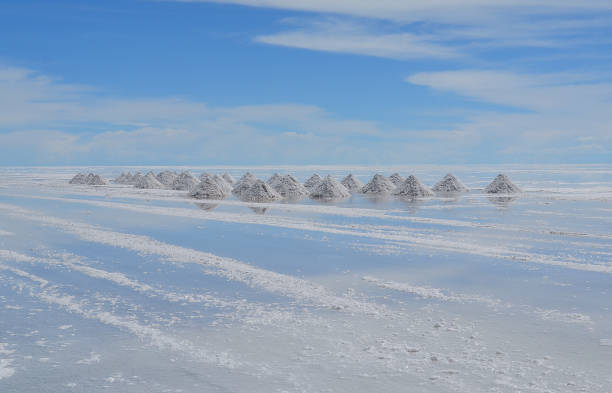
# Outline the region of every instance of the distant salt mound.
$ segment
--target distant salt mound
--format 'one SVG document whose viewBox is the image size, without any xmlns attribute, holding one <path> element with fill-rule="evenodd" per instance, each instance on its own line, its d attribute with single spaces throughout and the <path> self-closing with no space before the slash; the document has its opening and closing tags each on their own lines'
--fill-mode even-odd
<svg viewBox="0 0 612 393">
<path fill-rule="evenodd" d="M 461 192 L 466 192 L 470 190 L 458 179 L 453 175 L 449 173 L 442 179 L 433 186 L 432 190 L 436 192 L 446 193 Z"/>
<path fill-rule="evenodd" d="M 230 195 L 230 189 L 229 185 L 225 180 L 220 177 L 216 178 L 209 175 L 204 177 L 201 181 L 190 193 L 191 196 L 198 199 L 223 199 Z"/>
<path fill-rule="evenodd" d="M 97 174 L 89 173 L 86 178 L 86 184 L 89 185 L 108 185 L 108 181 L 103 177 L 102 176 Z"/>
<path fill-rule="evenodd" d="M 266 182 L 266 183 L 274 188 L 278 183 L 280 180 L 282 176 L 280 174 L 276 173 L 274 173 Z"/>
<path fill-rule="evenodd" d="M 511 182 L 509 178 L 504 174 L 499 174 L 484 190 L 485 193 L 494 194 L 510 194 L 523 192 L 520 188 Z"/>
<path fill-rule="evenodd" d="M 164 189 L 165 187 L 163 184 L 158 181 L 155 175 L 151 172 L 150 172 L 143 176 L 135 183 L 135 187 L 141 189 Z"/>
<path fill-rule="evenodd" d="M 159 173 L 158 173 L 156 177 L 156 179 L 166 187 L 171 188 L 178 175 L 176 172 L 168 171 L 163 171 Z"/>
<path fill-rule="evenodd" d="M 232 192 L 235 195 L 240 196 L 242 193 L 244 191 L 253 185 L 258 179 L 253 175 L 249 172 L 247 172 L 233 185 Z"/>
<path fill-rule="evenodd" d="M 296 199 L 301 198 L 306 196 L 310 193 L 293 175 L 288 174 L 286 175 L 280 176 L 271 183 L 268 183 L 274 190 L 282 196 L 286 198 L 292 199 Z"/>
<path fill-rule="evenodd" d="M 131 184 L 130 182 L 129 184 L 135 185 L 144 177 L 139 171 L 132 176 Z"/>
<path fill-rule="evenodd" d="M 315 173 L 304 183 L 304 187 L 308 190 L 312 192 L 317 186 L 323 182 L 323 180 L 319 174 Z"/>
<path fill-rule="evenodd" d="M 83 173 L 79 173 L 72 178 L 69 182 L 70 184 L 89 185 L 107 185 L 108 182 L 103 176 L 92 173 L 87 174 Z"/>
<path fill-rule="evenodd" d="M 212 176 L 214 177 L 213 178 L 219 185 L 219 186 L 223 188 L 223 189 L 227 194 L 227 195 L 231 194 L 232 187 L 231 184 L 226 181 L 222 176 L 216 174 Z"/>
<path fill-rule="evenodd" d="M 269 202 L 276 201 L 282 199 L 282 196 L 275 191 L 270 185 L 265 182 L 261 180 L 257 179 L 247 187 L 242 190 L 239 195 L 240 199 L 244 201 L 253 202 Z"/>
<path fill-rule="evenodd" d="M 359 192 L 363 189 L 364 184 L 352 174 L 348 174 L 341 182 L 341 184 L 350 192 Z"/>
<path fill-rule="evenodd" d="M 430 189 L 421 183 L 419 179 L 412 175 L 409 175 L 402 184 L 394 193 L 394 195 L 409 198 L 416 198 L 433 196 L 434 194 Z"/>
<path fill-rule="evenodd" d="M 79 173 L 73 177 L 69 182 L 69 184 L 75 184 L 79 185 L 86 184 L 87 175 L 84 173 Z"/>
<path fill-rule="evenodd" d="M 399 187 L 405 180 L 400 174 L 396 172 L 389 177 L 389 180 L 396 186 L 394 187 Z"/>
<path fill-rule="evenodd" d="M 311 191 L 310 195 L 312 198 L 327 199 L 340 199 L 345 198 L 350 196 L 350 193 L 348 189 L 329 174 L 315 189 Z"/>
<path fill-rule="evenodd" d="M 226 182 L 232 185 L 235 183 L 235 179 L 229 174 L 227 172 L 222 175 L 222 176 Z"/>
<path fill-rule="evenodd" d="M 184 171 L 178 175 L 170 187 L 174 190 L 190 191 L 195 188 L 199 183 L 198 179 L 193 176 L 190 172 Z"/>
<path fill-rule="evenodd" d="M 119 184 L 128 185 L 133 184 L 133 177 L 132 173 L 128 171 L 127 173 L 123 172 L 113 181 L 117 184 Z"/>
<path fill-rule="evenodd" d="M 362 193 L 367 194 L 377 194 L 390 193 L 394 191 L 396 187 L 388 178 L 380 174 L 376 174 L 362 189 Z"/>
</svg>

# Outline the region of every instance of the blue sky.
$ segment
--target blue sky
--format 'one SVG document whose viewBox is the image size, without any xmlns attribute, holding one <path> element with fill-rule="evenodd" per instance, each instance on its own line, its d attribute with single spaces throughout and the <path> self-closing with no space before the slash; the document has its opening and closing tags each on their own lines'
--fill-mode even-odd
<svg viewBox="0 0 612 393">
<path fill-rule="evenodd" d="M 612 2 L 599 0 L 571 1 L 516 0 L 512 1 L 457 0 L 413 1 L 320 0 L 138 1 L 47 1 L 5 0 L 0 8 L 0 165 L 171 164 L 309 164 L 595 163 L 612 162 Z"/>
</svg>

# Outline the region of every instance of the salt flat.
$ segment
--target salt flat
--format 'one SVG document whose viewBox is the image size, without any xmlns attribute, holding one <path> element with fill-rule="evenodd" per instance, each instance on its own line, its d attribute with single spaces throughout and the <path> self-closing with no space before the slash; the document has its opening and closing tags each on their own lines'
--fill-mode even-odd
<svg viewBox="0 0 612 393">
<path fill-rule="evenodd" d="M 609 301 L 612 284 L 612 165 L 590 166 L 436 167 L 274 167 L 130 168 L 108 167 L 0 168 L 0 392 L 110 391 L 135 392 L 277 392 L 370 392 L 375 391 L 460 392 L 609 392 L 612 388 L 609 362 L 612 357 L 612 314 Z M 220 201 L 191 199 L 186 191 L 139 189 L 124 185 L 92 186 L 68 185 L 70 178 L 79 171 L 92 170 L 110 179 L 125 170 L 188 170 L 195 175 L 228 173 L 237 179 L 247 171 L 264 180 L 276 172 L 291 174 L 303 182 L 315 172 L 341 180 L 350 172 L 366 184 L 375 173 L 415 175 L 430 188 L 450 170 L 472 191 L 411 201 L 390 196 L 355 195 L 340 201 L 243 202 L 233 197 Z M 501 171 L 509 175 L 525 192 L 517 196 L 491 197 L 480 192 Z"/>
</svg>

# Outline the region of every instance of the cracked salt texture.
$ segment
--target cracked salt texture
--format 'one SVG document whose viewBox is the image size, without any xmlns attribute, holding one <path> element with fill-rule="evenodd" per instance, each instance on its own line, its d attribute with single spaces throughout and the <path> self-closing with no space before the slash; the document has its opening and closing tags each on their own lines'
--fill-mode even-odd
<svg viewBox="0 0 612 393">
<path fill-rule="evenodd" d="M 449 173 L 442 179 L 433 186 L 432 190 L 438 192 L 466 192 L 470 190 L 458 179 L 453 175 Z"/>
<path fill-rule="evenodd" d="M 179 174 L 172 184 L 172 189 L 177 190 L 189 191 L 193 189 L 198 184 L 198 180 L 192 174 L 187 171 L 185 171 Z"/>
<path fill-rule="evenodd" d="M 397 187 L 399 187 L 405 180 L 400 174 L 396 172 L 389 177 L 389 180 Z"/>
<path fill-rule="evenodd" d="M 199 199 L 223 199 L 227 197 L 230 193 L 229 185 L 220 177 L 219 178 L 209 175 L 203 177 L 201 181 L 193 190 L 190 194 L 193 197 Z M 218 180 L 220 179 L 224 182 L 222 183 Z"/>
<path fill-rule="evenodd" d="M 169 171 L 161 171 L 156 177 L 156 179 L 165 186 L 170 188 L 178 176 L 179 175 L 175 172 Z"/>
<path fill-rule="evenodd" d="M 431 190 L 420 182 L 414 175 L 409 175 L 406 179 L 402 185 L 394 192 L 394 194 L 403 197 L 415 198 L 422 197 L 427 197 L 435 195 Z"/>
<path fill-rule="evenodd" d="M 347 188 L 340 183 L 330 175 L 329 175 L 311 192 L 310 196 L 313 198 L 330 199 L 339 199 L 349 197 L 350 193 Z"/>
<path fill-rule="evenodd" d="M 256 182 L 258 179 L 253 175 L 249 172 L 246 172 L 233 186 L 232 193 L 235 195 L 240 196 L 242 192 L 243 192 Z"/>
<path fill-rule="evenodd" d="M 311 191 L 315 189 L 323 180 L 317 173 L 315 173 L 304 183 L 304 187 L 308 190 Z"/>
<path fill-rule="evenodd" d="M 309 192 L 296 178 L 289 174 L 277 177 L 272 183 L 268 182 L 271 187 L 282 196 L 286 198 L 300 198 L 308 195 Z"/>
<path fill-rule="evenodd" d="M 146 174 L 148 175 L 143 176 L 135 183 L 135 187 L 137 188 L 144 189 L 162 189 L 166 187 L 161 183 L 160 183 L 152 172 L 150 172 Z"/>
<path fill-rule="evenodd" d="M 367 194 L 371 194 L 390 193 L 394 191 L 397 187 L 388 178 L 381 174 L 376 174 L 362 189 L 362 193 Z"/>
<path fill-rule="evenodd" d="M 499 174 L 484 190 L 485 193 L 496 194 L 500 194 L 519 193 L 522 191 L 519 187 L 512 183 L 508 177 L 504 174 Z"/>
<path fill-rule="evenodd" d="M 341 184 L 345 186 L 350 192 L 361 192 L 362 187 L 363 189 L 364 184 L 352 174 L 348 174 L 341 182 Z"/>
<path fill-rule="evenodd" d="M 270 185 L 261 180 L 257 179 L 247 187 L 242 190 L 239 195 L 240 199 L 244 201 L 253 202 L 269 202 L 279 200 L 283 197 L 275 191 Z"/>
</svg>

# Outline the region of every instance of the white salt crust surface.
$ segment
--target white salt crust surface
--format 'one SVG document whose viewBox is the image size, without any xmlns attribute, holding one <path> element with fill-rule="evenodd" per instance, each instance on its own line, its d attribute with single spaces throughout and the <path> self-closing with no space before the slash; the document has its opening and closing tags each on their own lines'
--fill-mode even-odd
<svg viewBox="0 0 612 393">
<path fill-rule="evenodd" d="M 519 182 L 528 190 L 502 209 L 480 192 L 494 175 L 483 176 L 477 181 L 458 173 L 475 192 L 462 196 L 463 200 L 432 198 L 418 204 L 375 204 L 352 199 L 332 206 L 307 200 L 300 203 L 258 203 L 265 215 L 257 215 L 248 210 L 249 203 L 233 200 L 215 201 L 219 210 L 205 211 L 193 206 L 185 191 L 141 190 L 120 185 L 75 187 L 66 185 L 68 177 L 46 182 L 38 172 L 30 178 L 5 176 L 0 181 L 0 223 L 14 235 L 0 238 L 0 325 L 0 365 L 13 371 L 0 384 L 9 391 L 88 391 L 313 391 L 401 391 L 410 385 L 417 391 L 532 392 L 609 391 L 609 312 L 604 309 L 612 248 L 607 223 L 606 183 L 566 185 L 562 193 L 522 177 Z M 492 274 L 462 289 L 453 275 L 467 269 L 472 260 L 480 260 Z M 297 264 L 299 253 L 318 255 L 316 263 Z M 585 187 L 599 194 L 598 199 L 585 205 Z M 444 174 L 422 178 L 429 185 Z M 581 209 L 564 209 L 565 203 L 581 204 Z M 92 169 L 113 179 L 118 174 Z M 230 248 L 217 246 L 225 236 Z M 387 265 L 387 255 L 399 263 Z M 514 270 L 518 275 L 499 281 Z M 273 171 L 257 175 L 269 179 Z M 497 283 L 507 282 L 512 291 Z"/>
</svg>

